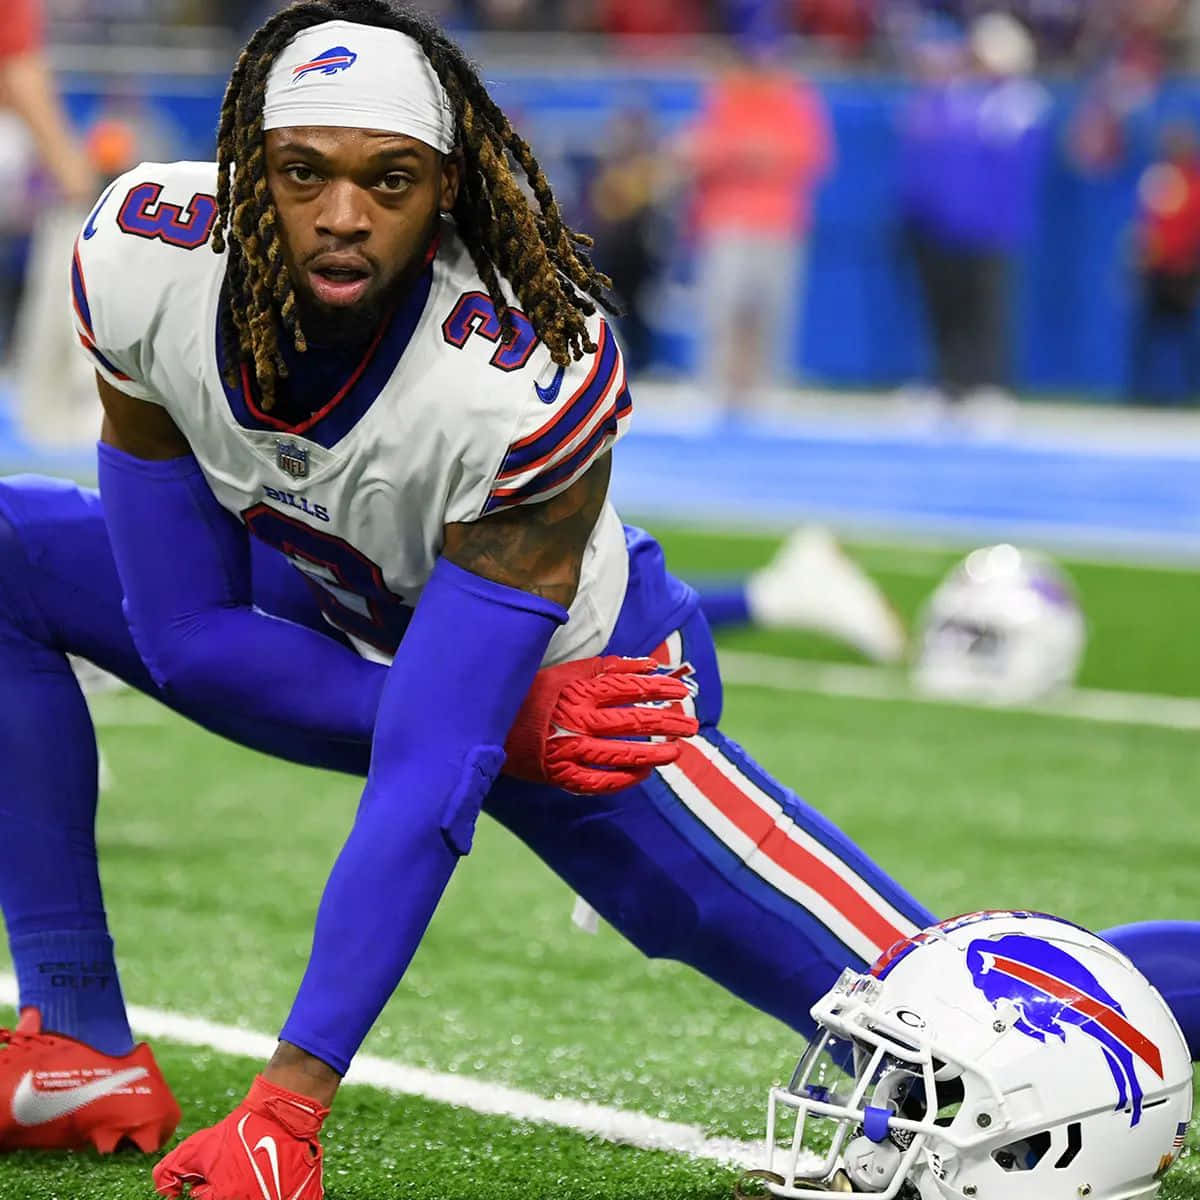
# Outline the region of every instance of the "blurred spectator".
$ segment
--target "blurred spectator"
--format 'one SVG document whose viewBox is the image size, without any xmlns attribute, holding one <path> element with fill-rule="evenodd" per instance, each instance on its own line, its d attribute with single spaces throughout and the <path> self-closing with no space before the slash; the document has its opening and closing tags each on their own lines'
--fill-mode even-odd
<svg viewBox="0 0 1200 1200">
<path fill-rule="evenodd" d="M 901 135 L 902 215 L 916 263 L 934 340 L 937 386 L 943 398 L 999 411 L 1009 399 L 1011 296 L 1017 257 L 1033 226 L 1036 187 L 1044 155 L 1049 96 L 1028 77 L 1034 66 L 1034 42 L 1016 20 L 998 13 L 977 20 L 965 46 L 939 27 L 917 57 L 926 79 L 904 116 Z"/>
<path fill-rule="evenodd" d="M 613 290 L 626 312 L 618 322 L 628 368 L 635 375 L 645 370 L 652 358 L 652 340 L 647 311 L 648 291 L 655 278 L 656 260 L 651 239 L 658 219 L 656 205 L 662 170 L 650 115 L 642 109 L 631 109 L 618 114 L 605 141 L 601 160 L 588 194 L 590 217 L 585 225 L 595 237 L 594 258 L 598 266 L 612 278 Z"/>
<path fill-rule="evenodd" d="M 621 37 L 674 36 L 688 35 L 706 32 L 710 28 L 708 4 L 703 0 L 598 0 L 600 26 L 604 31 Z"/>
<path fill-rule="evenodd" d="M 0 23 L 0 102 L 15 112 L 28 126 L 38 151 L 65 202 L 85 206 L 94 198 L 95 179 L 87 159 L 70 132 L 45 59 L 41 51 L 42 17 L 39 0 L 5 0 L 3 19 Z"/>
<path fill-rule="evenodd" d="M 1200 146 L 1194 126 L 1178 123 L 1164 131 L 1161 157 L 1143 172 L 1138 187 L 1139 212 L 1136 239 L 1136 263 L 1140 284 L 1137 316 L 1134 323 L 1131 390 L 1136 401 L 1172 404 L 1200 395 L 1200 360 L 1196 316 L 1200 298 Z"/>
<path fill-rule="evenodd" d="M 70 132 L 41 49 L 41 9 L 36 0 L 8 0 L 0 30 L 0 98 L 27 124 L 39 154 L 57 186 L 58 195 L 40 207 L 29 258 L 29 265 L 15 336 L 22 420 L 27 434 L 34 440 L 57 442 L 93 438 L 99 429 L 98 404 L 93 387 L 89 400 L 82 401 L 89 376 L 73 346 L 74 336 L 69 317 L 68 267 L 73 241 L 86 211 L 97 195 L 96 177 L 89 160 Z"/>
<path fill-rule="evenodd" d="M 876 8 L 887 0 L 793 0 L 794 27 L 801 33 L 814 38 L 846 55 L 862 54 L 869 47 L 876 31 Z"/>
<path fill-rule="evenodd" d="M 1174 0 L 1151 0 L 1139 8 L 1129 5 L 1110 11 L 1106 21 L 1095 21 L 1095 52 L 1082 95 L 1068 127 L 1068 148 L 1074 165 L 1085 174 L 1102 175 L 1122 169 L 1134 153 L 1139 120 L 1144 125 L 1150 118 L 1166 72 L 1169 46 L 1168 37 L 1179 15 Z"/>
<path fill-rule="evenodd" d="M 698 243 L 700 376 L 718 406 L 726 411 L 760 404 L 765 384 L 780 381 L 792 359 L 798 331 L 795 298 L 802 289 L 806 246 L 815 189 L 832 165 L 832 141 L 825 105 L 814 88 L 773 61 L 770 49 L 748 38 L 728 68 L 709 86 L 700 117 L 684 136 L 680 154 L 693 186 L 691 221 Z"/>
</svg>

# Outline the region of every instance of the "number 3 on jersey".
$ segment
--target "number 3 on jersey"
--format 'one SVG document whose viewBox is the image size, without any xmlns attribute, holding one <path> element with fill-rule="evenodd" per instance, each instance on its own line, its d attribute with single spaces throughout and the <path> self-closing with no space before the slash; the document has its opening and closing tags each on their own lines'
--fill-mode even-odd
<svg viewBox="0 0 1200 1200">
<path fill-rule="evenodd" d="M 443 338 L 449 344 L 462 349 L 474 334 L 498 345 L 490 360 L 491 365 L 507 372 L 518 370 L 526 364 L 539 341 L 530 320 L 520 310 L 510 309 L 512 332 L 509 338 L 502 340 L 502 325 L 490 297 L 484 292 L 471 292 L 460 297 L 454 309 L 443 323 Z"/>
<path fill-rule="evenodd" d="M 242 517 L 253 536 L 280 551 L 305 577 L 314 590 L 324 615 L 335 627 L 389 655 L 394 654 L 412 616 L 412 609 L 386 587 L 379 567 L 342 539 L 317 530 L 261 502 L 244 511 Z"/>
<path fill-rule="evenodd" d="M 160 201 L 162 185 L 152 182 L 143 182 L 134 186 L 126 196 L 117 217 L 120 228 L 126 233 L 190 250 L 196 249 L 208 242 L 217 214 L 218 206 L 214 196 L 196 192 L 186 206 L 186 210 L 175 204 Z"/>
</svg>

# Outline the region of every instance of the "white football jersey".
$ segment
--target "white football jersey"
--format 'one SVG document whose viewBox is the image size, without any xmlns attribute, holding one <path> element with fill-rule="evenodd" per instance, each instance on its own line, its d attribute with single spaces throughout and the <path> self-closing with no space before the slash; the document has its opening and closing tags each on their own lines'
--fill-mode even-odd
<svg viewBox="0 0 1200 1200">
<path fill-rule="evenodd" d="M 521 317 L 511 341 L 502 344 L 497 316 L 464 246 L 448 225 L 429 270 L 349 377 L 311 417 L 292 427 L 259 410 L 247 386 L 227 387 L 219 365 L 218 310 L 226 260 L 208 245 L 216 211 L 214 163 L 142 164 L 116 181 L 100 200 L 79 237 L 71 272 L 76 330 L 96 369 L 119 391 L 162 405 L 185 435 L 217 500 L 315 582 L 325 616 L 371 658 L 389 659 L 441 551 L 446 523 L 474 521 L 510 506 L 544 501 L 573 484 L 627 429 L 631 409 L 622 360 L 611 331 L 597 315 L 588 324 L 599 350 L 562 369 Z M 559 662 L 600 653 L 608 641 L 624 597 L 629 569 L 622 523 L 607 504 L 587 547 L 570 621 L 554 634 L 545 662 Z"/>
</svg>

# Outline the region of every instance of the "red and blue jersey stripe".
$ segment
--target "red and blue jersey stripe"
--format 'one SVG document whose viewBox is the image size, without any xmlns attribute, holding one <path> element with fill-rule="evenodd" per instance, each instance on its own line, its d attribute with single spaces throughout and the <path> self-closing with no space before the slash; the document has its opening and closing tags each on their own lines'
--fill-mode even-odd
<svg viewBox="0 0 1200 1200">
<path fill-rule="evenodd" d="M 498 476 L 498 482 L 513 478 L 552 461 L 593 418 L 603 405 L 609 390 L 621 367 L 620 355 L 614 339 L 605 323 L 601 328 L 599 345 L 590 371 L 582 386 L 572 395 L 565 405 L 537 430 L 516 442 L 510 447 Z"/>
<path fill-rule="evenodd" d="M 601 326 L 597 350 L 585 381 L 546 423 L 511 445 L 503 461 L 484 512 L 490 512 L 535 500 L 572 482 L 619 436 L 621 423 L 631 416 L 632 404 L 617 343 L 606 325 Z"/>
<path fill-rule="evenodd" d="M 97 348 L 92 315 L 88 300 L 79 251 L 78 243 L 76 243 L 71 266 L 71 284 L 73 307 L 80 326 L 77 332 L 81 344 L 107 373 L 117 380 L 131 382 L 133 378 L 122 371 Z"/>
<path fill-rule="evenodd" d="M 594 430 L 569 456 L 521 486 L 494 490 L 485 507 L 485 514 L 498 509 L 528 502 L 543 493 L 547 493 L 582 473 L 592 460 L 616 439 L 621 421 L 632 413 L 632 404 L 628 389 L 623 385 L 610 411 Z"/>
<path fill-rule="evenodd" d="M 95 337 L 90 308 L 87 297 L 80 259 L 78 242 L 74 250 L 71 268 L 71 283 L 73 304 L 74 310 L 86 334 L 94 341 Z"/>
</svg>

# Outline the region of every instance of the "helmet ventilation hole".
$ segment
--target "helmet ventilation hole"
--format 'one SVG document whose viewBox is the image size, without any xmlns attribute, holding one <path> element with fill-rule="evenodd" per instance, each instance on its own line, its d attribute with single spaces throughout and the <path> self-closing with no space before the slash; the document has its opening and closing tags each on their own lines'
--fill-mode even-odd
<svg viewBox="0 0 1200 1200">
<path fill-rule="evenodd" d="M 1042 1131 L 993 1150 L 991 1156 L 996 1163 L 1006 1172 L 1030 1171 L 1037 1167 L 1050 1148 L 1052 1139 L 1049 1131 Z"/>
</svg>

